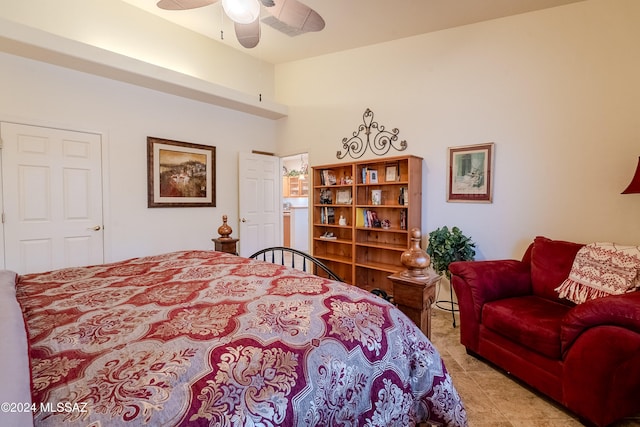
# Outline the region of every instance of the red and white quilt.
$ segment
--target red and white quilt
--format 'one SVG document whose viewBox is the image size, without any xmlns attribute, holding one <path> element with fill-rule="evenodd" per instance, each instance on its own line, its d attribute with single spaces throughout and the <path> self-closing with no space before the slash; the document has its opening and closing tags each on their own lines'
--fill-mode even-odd
<svg viewBox="0 0 640 427">
<path fill-rule="evenodd" d="M 466 426 L 465 408 L 437 351 L 415 325 L 391 304 L 357 287 L 310 275 L 287 267 L 211 251 L 183 251 L 102 265 L 17 276 L 16 295 L 26 321 L 32 379 L 32 397 L 35 426 L 197 426 L 410 426 L 428 420 L 435 425 Z"/>
</svg>

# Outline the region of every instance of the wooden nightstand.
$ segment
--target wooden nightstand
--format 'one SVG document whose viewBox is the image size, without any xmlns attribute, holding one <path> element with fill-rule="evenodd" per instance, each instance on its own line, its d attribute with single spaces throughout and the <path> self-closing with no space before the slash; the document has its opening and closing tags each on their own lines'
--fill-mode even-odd
<svg viewBox="0 0 640 427">
<path fill-rule="evenodd" d="M 415 324 L 419 326 L 423 333 L 430 339 L 431 325 L 431 306 L 435 300 L 436 286 L 441 277 L 431 270 L 428 275 L 421 277 L 412 277 L 406 270 L 387 277 L 393 283 L 393 298 L 399 309 L 409 317 Z"/>
<path fill-rule="evenodd" d="M 236 255 L 238 255 L 236 245 L 239 239 L 231 238 L 216 238 L 211 240 L 214 242 L 216 252 L 217 251 L 224 252 Z"/>
</svg>

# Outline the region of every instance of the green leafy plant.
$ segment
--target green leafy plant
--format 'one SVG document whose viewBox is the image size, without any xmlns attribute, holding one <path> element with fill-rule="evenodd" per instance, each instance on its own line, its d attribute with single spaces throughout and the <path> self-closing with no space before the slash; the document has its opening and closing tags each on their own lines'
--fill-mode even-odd
<svg viewBox="0 0 640 427">
<path fill-rule="evenodd" d="M 450 230 L 446 225 L 429 233 L 429 242 L 426 251 L 431 258 L 431 264 L 434 270 L 439 273 L 444 273 L 449 280 L 450 274 L 448 267 L 451 262 L 458 261 L 467 261 L 474 260 L 475 254 L 475 244 L 470 237 L 465 236 L 458 227 L 454 227 Z"/>
</svg>

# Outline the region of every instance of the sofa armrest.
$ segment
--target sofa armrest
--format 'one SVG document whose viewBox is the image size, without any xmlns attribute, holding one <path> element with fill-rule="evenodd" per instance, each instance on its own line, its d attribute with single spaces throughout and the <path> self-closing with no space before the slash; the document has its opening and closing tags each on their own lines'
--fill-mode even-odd
<svg viewBox="0 0 640 427">
<path fill-rule="evenodd" d="M 640 412 L 640 340 L 640 334 L 629 329 L 613 325 L 603 324 L 599 326 L 587 329 L 580 334 L 563 357 L 564 361 L 562 378 L 563 388 L 563 404 L 582 418 L 590 421 L 593 425 L 602 426 L 608 425 L 617 420 Z"/>
<path fill-rule="evenodd" d="M 530 264 L 515 260 L 493 260 L 491 261 L 463 261 L 451 263 L 449 267 L 457 295 L 463 293 L 458 291 L 458 287 L 468 287 L 472 300 L 474 313 L 477 321 L 480 321 L 482 306 L 488 302 L 505 298 L 527 295 L 531 293 L 531 285 Z"/>
<path fill-rule="evenodd" d="M 619 326 L 640 334 L 640 291 L 629 293 L 604 297 L 587 301 L 572 308 L 565 316 L 562 321 L 561 328 L 561 342 L 563 355 L 567 352 L 571 346 L 581 334 L 590 328 L 603 325 L 613 326 Z"/>
</svg>

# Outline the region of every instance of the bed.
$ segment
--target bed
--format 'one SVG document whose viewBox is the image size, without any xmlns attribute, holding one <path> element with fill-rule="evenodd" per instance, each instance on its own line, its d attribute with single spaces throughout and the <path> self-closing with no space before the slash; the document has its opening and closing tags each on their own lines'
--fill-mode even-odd
<svg viewBox="0 0 640 427">
<path fill-rule="evenodd" d="M 13 404 L 9 412 L 4 404 L 0 417 L 32 417 L 35 426 L 195 426 L 410 426 L 423 422 L 438 426 L 466 426 L 466 411 L 439 354 L 418 328 L 393 305 L 359 288 L 284 266 L 214 251 L 181 251 L 108 264 L 18 276 L 4 270 L 0 276 L 1 314 L 5 332 L 2 340 L 16 339 L 11 351 L 1 355 L 7 372 L 0 374 L 0 399 Z M 31 372 L 30 385 L 24 369 Z"/>
</svg>

